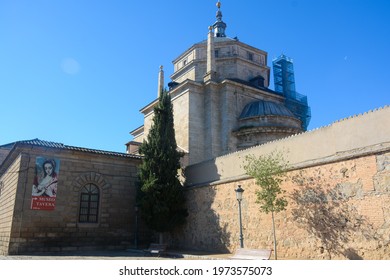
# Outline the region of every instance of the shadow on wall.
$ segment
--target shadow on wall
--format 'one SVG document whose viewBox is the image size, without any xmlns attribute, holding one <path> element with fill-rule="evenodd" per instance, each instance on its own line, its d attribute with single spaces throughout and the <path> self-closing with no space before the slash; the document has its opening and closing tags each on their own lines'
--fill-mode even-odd
<svg viewBox="0 0 390 280">
<path fill-rule="evenodd" d="M 218 173 L 218 169 L 216 163 L 216 158 L 186 167 L 183 173 L 183 177 L 185 177 L 184 186 L 194 186 L 202 184 L 206 184 L 208 183 L 217 181 L 221 179 L 221 174 Z M 200 178 L 205 178 L 204 180 L 200 180 Z"/>
<path fill-rule="evenodd" d="M 326 188 L 326 183 L 319 177 L 310 177 L 300 171 L 300 174 L 293 177 L 292 181 L 300 187 L 292 192 L 291 198 L 293 203 L 292 218 L 299 226 L 307 231 L 310 235 L 315 237 L 320 244 L 320 249 L 321 253 L 327 253 L 329 259 L 338 256 L 343 256 L 348 259 L 356 260 L 364 258 L 355 249 L 350 247 L 356 239 L 367 241 L 372 240 L 378 240 L 373 228 L 362 215 L 360 215 L 354 206 L 349 202 L 349 198 L 340 190 L 338 185 L 331 189 Z"/>
<path fill-rule="evenodd" d="M 231 235 L 228 230 L 228 221 L 222 221 L 217 211 L 226 207 L 226 203 L 231 203 L 233 207 L 234 200 L 226 199 L 216 199 L 216 186 L 192 187 L 188 188 L 189 191 L 185 191 L 185 195 L 187 203 L 187 208 L 189 215 L 186 224 L 181 228 L 177 230 L 171 235 L 173 244 L 178 248 L 211 252 L 228 253 L 230 244 L 230 237 Z M 215 163 L 213 170 L 208 172 L 214 172 L 217 174 Z"/>
</svg>

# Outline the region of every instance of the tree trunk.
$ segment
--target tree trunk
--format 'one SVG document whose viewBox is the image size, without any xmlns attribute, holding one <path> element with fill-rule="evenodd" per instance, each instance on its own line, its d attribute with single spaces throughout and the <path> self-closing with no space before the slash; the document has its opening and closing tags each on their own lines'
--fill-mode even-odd
<svg viewBox="0 0 390 280">
<path fill-rule="evenodd" d="M 270 212 L 272 213 L 272 220 L 273 230 L 274 246 L 274 250 L 275 260 L 277 260 L 277 244 L 276 237 L 275 226 L 274 211 Z"/>
</svg>

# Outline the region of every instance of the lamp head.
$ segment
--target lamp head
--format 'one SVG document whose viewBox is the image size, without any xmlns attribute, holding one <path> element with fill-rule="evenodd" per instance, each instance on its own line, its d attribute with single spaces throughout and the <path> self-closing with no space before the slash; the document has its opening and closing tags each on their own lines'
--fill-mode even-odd
<svg viewBox="0 0 390 280">
<path fill-rule="evenodd" d="M 242 200 L 243 193 L 244 191 L 241 187 L 241 185 L 237 185 L 239 186 L 235 189 L 236 194 L 236 198 L 239 202 L 240 201 Z"/>
</svg>

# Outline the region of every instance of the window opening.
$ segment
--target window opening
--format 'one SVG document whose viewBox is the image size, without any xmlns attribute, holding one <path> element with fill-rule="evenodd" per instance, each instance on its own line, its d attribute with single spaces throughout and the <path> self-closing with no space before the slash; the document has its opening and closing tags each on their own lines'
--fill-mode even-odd
<svg viewBox="0 0 390 280">
<path fill-rule="evenodd" d="M 97 223 L 98 221 L 99 199 L 100 194 L 99 190 L 97 186 L 93 184 L 87 184 L 81 189 L 80 198 L 80 203 L 79 222 L 86 223 Z"/>
</svg>

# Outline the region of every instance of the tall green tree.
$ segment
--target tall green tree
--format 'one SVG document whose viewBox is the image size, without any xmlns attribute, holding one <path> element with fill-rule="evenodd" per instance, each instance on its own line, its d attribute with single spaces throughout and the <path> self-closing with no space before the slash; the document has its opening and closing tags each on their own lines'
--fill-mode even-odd
<svg viewBox="0 0 390 280">
<path fill-rule="evenodd" d="M 166 91 L 163 91 L 160 96 L 158 104 L 154 107 L 154 114 L 153 123 L 146 140 L 141 145 L 139 151 L 144 157 L 139 172 L 141 186 L 139 194 L 139 202 L 144 220 L 150 229 L 157 231 L 160 235 L 160 242 L 162 242 L 162 233 L 171 231 L 176 227 L 184 223 L 188 214 L 185 205 L 185 200 L 183 192 L 183 188 L 179 180 L 178 171 L 180 168 L 180 158 L 184 155 L 177 150 L 174 127 L 173 116 L 173 109 L 170 96 Z"/>
<path fill-rule="evenodd" d="M 283 195 L 285 191 L 281 189 L 280 184 L 284 181 L 288 167 L 288 161 L 286 161 L 282 152 L 278 151 L 275 151 L 269 154 L 257 157 L 253 155 L 249 155 L 245 157 L 245 162 L 244 169 L 246 173 L 255 179 L 256 183 L 260 188 L 256 192 L 257 198 L 256 203 L 260 204 L 260 211 L 267 214 L 271 212 L 272 216 L 272 220 L 274 244 L 275 259 L 277 259 L 277 246 L 274 213 L 277 213 L 286 209 L 288 203 L 286 199 Z"/>
</svg>

